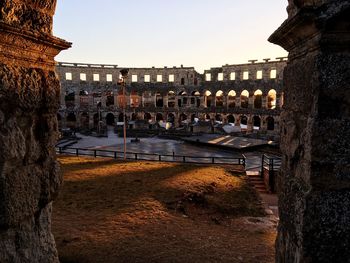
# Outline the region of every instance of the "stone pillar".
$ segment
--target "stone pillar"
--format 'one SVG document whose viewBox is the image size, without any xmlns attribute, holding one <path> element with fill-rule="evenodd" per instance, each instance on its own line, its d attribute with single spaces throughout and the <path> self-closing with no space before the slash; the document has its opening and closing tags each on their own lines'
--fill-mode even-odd
<svg viewBox="0 0 350 263">
<path fill-rule="evenodd" d="M 281 150 L 283 154 L 282 171 L 279 180 L 279 205 L 280 219 L 276 244 L 276 262 L 347 262 L 350 257 L 350 120 L 350 19 L 350 2 L 346 0 L 329 0 L 315 1 L 289 0 L 289 17 L 277 31 L 270 37 L 269 41 L 280 45 L 289 52 L 289 61 L 284 73 L 284 104 L 281 116 Z"/>
<path fill-rule="evenodd" d="M 106 105 L 107 97 L 104 93 L 101 97 L 101 106 L 104 110 L 107 106 Z"/>
<path fill-rule="evenodd" d="M 75 109 L 79 109 L 80 107 L 80 98 L 79 91 L 77 90 L 75 90 L 74 101 L 74 107 Z"/>
<path fill-rule="evenodd" d="M 247 125 L 247 132 L 249 133 L 253 132 L 253 116 L 251 115 L 248 116 Z"/>
<path fill-rule="evenodd" d="M 54 13 L 56 1 L 48 0 L 37 1 L 1 0 L 0 6 L 0 176 L 0 262 L 58 262 L 58 257 L 53 236 L 51 232 L 51 212 L 52 202 L 57 195 L 62 179 L 56 159 L 54 147 L 58 136 L 58 125 L 56 116 L 60 103 L 60 85 L 55 70 L 54 58 L 61 50 L 69 48 L 71 44 L 52 36 L 52 17 Z"/>
<path fill-rule="evenodd" d="M 248 108 L 250 109 L 254 108 L 254 99 L 255 95 L 254 97 L 254 92 L 250 93 L 252 92 L 249 92 L 248 104 Z"/>
<path fill-rule="evenodd" d="M 241 105 L 240 95 L 237 94 L 235 98 L 235 107 L 239 107 L 240 109 Z"/>
</svg>

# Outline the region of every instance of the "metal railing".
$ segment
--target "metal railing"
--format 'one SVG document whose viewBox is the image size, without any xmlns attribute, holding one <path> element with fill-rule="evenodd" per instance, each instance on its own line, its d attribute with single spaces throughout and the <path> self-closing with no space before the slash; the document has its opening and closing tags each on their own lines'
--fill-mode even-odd
<svg viewBox="0 0 350 263">
<path fill-rule="evenodd" d="M 275 192 L 277 187 L 276 182 L 276 177 L 281 167 L 281 158 L 277 156 L 265 154 L 262 157 L 261 172 L 261 176 L 263 179 L 268 190 L 272 192 Z"/>
<path fill-rule="evenodd" d="M 243 165 L 245 168 L 246 161 L 244 156 L 236 157 L 218 157 L 196 156 L 178 155 L 173 152 L 173 154 L 157 154 L 153 153 L 131 152 L 126 152 L 126 160 L 137 160 L 169 162 L 185 163 L 204 164 L 210 164 L 233 165 Z M 79 148 L 67 147 L 56 147 L 56 152 L 59 154 L 65 154 L 79 156 L 106 157 L 117 159 L 124 159 L 124 153 L 121 151 L 117 151 L 98 149 Z"/>
</svg>

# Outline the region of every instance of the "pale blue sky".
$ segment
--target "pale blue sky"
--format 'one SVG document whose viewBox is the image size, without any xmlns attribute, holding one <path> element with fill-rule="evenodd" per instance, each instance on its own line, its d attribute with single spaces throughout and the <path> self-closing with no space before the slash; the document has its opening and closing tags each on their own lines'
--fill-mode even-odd
<svg viewBox="0 0 350 263">
<path fill-rule="evenodd" d="M 288 0 L 123 0 L 58 0 L 56 14 L 54 18 L 54 34 L 73 43 L 73 47 L 69 50 L 62 53 L 55 59 L 59 61 L 113 64 L 131 67 L 141 67 L 186 66 L 193 66 L 199 71 L 226 64 L 246 63 L 250 59 L 274 58 L 287 55 L 286 51 L 279 47 L 268 42 L 267 39 L 287 17 L 286 8 Z"/>
</svg>

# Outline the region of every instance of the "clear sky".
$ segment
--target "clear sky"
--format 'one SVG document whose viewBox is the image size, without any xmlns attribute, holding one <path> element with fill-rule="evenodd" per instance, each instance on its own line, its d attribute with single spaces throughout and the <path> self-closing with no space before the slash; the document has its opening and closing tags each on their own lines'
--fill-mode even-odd
<svg viewBox="0 0 350 263">
<path fill-rule="evenodd" d="M 286 7 L 289 1 L 285 0 L 122 0 L 58 0 L 56 12 L 54 19 L 54 31 L 55 35 L 73 43 L 73 47 L 56 57 L 56 61 L 111 64 L 130 67 L 142 67 L 187 66 L 193 66 L 199 71 L 226 64 L 246 63 L 250 59 L 275 58 L 281 56 L 286 56 L 287 52 L 278 46 L 269 43 L 267 39 L 281 24 L 287 18 Z"/>
</svg>

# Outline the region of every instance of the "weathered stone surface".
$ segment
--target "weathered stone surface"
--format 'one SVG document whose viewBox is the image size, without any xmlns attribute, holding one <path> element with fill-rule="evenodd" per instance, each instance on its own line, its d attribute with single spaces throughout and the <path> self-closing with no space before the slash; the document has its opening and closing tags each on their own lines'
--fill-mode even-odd
<svg viewBox="0 0 350 263">
<path fill-rule="evenodd" d="M 54 70 L 54 56 L 58 54 L 61 49 L 68 48 L 69 44 L 51 36 L 52 18 L 55 6 L 55 1 L 34 0 L 30 1 L 12 1 L 0 2 L 0 151 L 0 262 L 58 262 L 58 257 L 53 236 L 50 229 L 51 219 L 51 203 L 57 195 L 59 187 L 62 182 L 58 164 L 55 158 L 54 146 L 57 138 L 57 124 L 56 115 L 59 105 L 60 88 L 58 79 Z"/>
<path fill-rule="evenodd" d="M 279 44 L 289 51 L 289 62 L 284 72 L 285 94 L 285 102 L 281 117 L 281 148 L 283 155 L 283 167 L 280 182 L 279 204 L 280 218 L 278 237 L 276 243 L 276 262 L 349 262 L 350 257 L 350 112 L 350 22 L 348 18 L 350 13 L 350 1 L 290 1 L 288 20 L 271 36 L 270 41 Z"/>
</svg>

